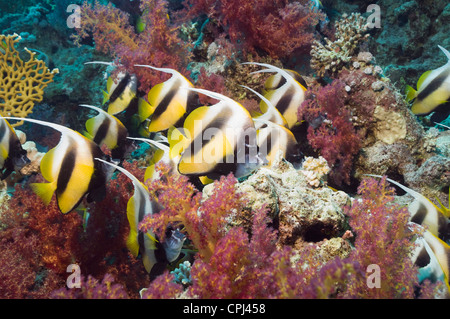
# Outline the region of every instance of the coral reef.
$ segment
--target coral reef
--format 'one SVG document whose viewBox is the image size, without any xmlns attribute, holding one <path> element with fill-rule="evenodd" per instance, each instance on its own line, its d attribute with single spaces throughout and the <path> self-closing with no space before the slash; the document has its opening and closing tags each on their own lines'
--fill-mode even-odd
<svg viewBox="0 0 450 319">
<path fill-rule="evenodd" d="M 0 51 L 0 68 L 2 75 L 0 86 L 0 113 L 4 116 L 10 116 L 25 117 L 32 112 L 33 107 L 36 102 L 42 102 L 44 90 L 53 80 L 53 76 L 59 72 L 58 68 L 50 71 L 44 62 L 35 58 L 36 53 L 29 50 L 25 49 L 30 56 L 29 61 L 23 61 L 20 57 L 15 45 L 21 38 L 18 34 L 12 35 L 0 35 L 0 42 L 2 43 Z M 19 122 L 13 125 L 15 126 L 22 124 L 23 123 Z"/>
<path fill-rule="evenodd" d="M 366 32 L 368 31 L 368 27 L 364 18 L 358 13 L 353 13 L 348 16 L 344 14 L 341 20 L 335 22 L 335 32 L 334 34 L 335 40 L 333 41 L 327 38 L 324 39 L 327 44 L 323 44 L 317 40 L 313 42 L 311 53 L 311 67 L 317 72 L 318 76 L 323 76 L 326 74 L 334 74 L 337 72 L 350 61 L 355 52 L 359 47 L 360 42 L 365 40 L 370 36 Z"/>
<path fill-rule="evenodd" d="M 389 187 L 385 179 L 366 178 L 365 174 L 387 175 L 439 203 L 448 203 L 450 179 L 450 129 L 435 125 L 430 117 L 416 117 L 401 92 L 405 83 L 413 84 L 424 71 L 443 65 L 444 57 L 436 53 L 438 44 L 450 49 L 446 26 L 450 16 L 450 5 L 444 1 L 380 1 L 381 28 L 369 26 L 367 7 L 372 1 L 250 0 L 196 0 L 85 1 L 81 0 L 1 2 L 0 8 L 0 67 L 4 74 L 0 88 L 0 114 L 32 117 L 65 125 L 82 133 L 88 112 L 79 110 L 79 104 L 101 105 L 105 79 L 126 70 L 139 78 L 137 97 L 146 97 L 149 90 L 167 79 L 167 74 L 134 66 L 138 63 L 177 70 L 197 87 L 218 92 L 242 104 L 252 115 L 261 112 L 260 98 L 242 84 L 266 95 L 274 88 L 264 87 L 270 73 L 248 62 L 266 63 L 302 74 L 294 79 L 307 89 L 304 102 L 298 106 L 298 125 L 291 128 L 304 159 L 294 166 L 278 154 L 270 166 L 257 166 L 249 176 L 237 179 L 230 173 L 205 186 L 194 176 L 188 178 L 160 161 L 155 165 L 159 178 L 146 182 L 153 204 L 163 207 L 159 212 L 145 217 L 139 225 L 140 232 L 152 231 L 163 244 L 171 227 L 187 236 L 179 257 L 152 281 L 140 256 L 131 255 L 126 244 L 129 227 L 126 211 L 134 186 L 124 174 L 111 173 L 103 201 L 93 202 L 83 199 L 76 210 L 62 215 L 54 198 L 47 207 L 31 190 L 28 184 L 42 181 L 39 164 L 44 152 L 58 142 L 60 134 L 24 124 L 17 134 L 32 163 L 6 178 L 0 194 L 0 298 L 124 299 L 129 298 L 436 298 L 447 286 L 431 277 L 424 281 L 410 256 L 424 229 L 412 223 L 406 206 L 411 197 Z M 156 161 L 152 147 L 143 147 L 119 164 L 143 182 L 145 168 Z M 81 268 L 80 289 L 66 289 L 67 265 L 76 264 Z M 80 28 L 69 28 L 67 5 L 80 4 Z M 136 116 L 134 106 L 118 116 L 130 129 Z M 379 288 L 369 288 L 369 270 L 379 268 Z M 207 106 L 218 101 L 202 94 L 199 102 Z M 84 63 L 91 61 L 113 62 L 111 67 Z M 165 131 L 156 137 L 165 144 Z M 272 80 L 282 87 L 283 77 Z M 134 138 L 134 125 L 128 132 Z M 449 118 L 439 124 L 449 125 Z M 30 54 L 28 63 L 22 58 Z"/>
</svg>

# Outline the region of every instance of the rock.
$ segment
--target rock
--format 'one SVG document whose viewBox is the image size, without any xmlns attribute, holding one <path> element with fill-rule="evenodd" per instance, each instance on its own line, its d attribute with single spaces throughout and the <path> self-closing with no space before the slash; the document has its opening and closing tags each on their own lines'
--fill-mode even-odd
<svg viewBox="0 0 450 319">
<path fill-rule="evenodd" d="M 268 209 L 268 215 L 279 223 L 279 243 L 293 245 L 298 240 L 309 242 L 317 242 L 338 236 L 345 231 L 345 217 L 343 213 L 344 206 L 351 204 L 350 197 L 342 191 L 334 191 L 326 186 L 318 187 L 311 186 L 307 178 L 301 172 L 296 170 L 291 164 L 285 161 L 279 155 L 271 167 L 262 167 L 246 180 L 236 185 L 237 190 L 241 192 L 247 202 L 244 214 L 233 216 L 232 224 L 244 226 L 247 230 L 251 228 L 251 211 L 256 211 L 265 205 Z M 205 194 L 211 193 L 213 187 L 211 183 L 203 189 Z"/>
</svg>

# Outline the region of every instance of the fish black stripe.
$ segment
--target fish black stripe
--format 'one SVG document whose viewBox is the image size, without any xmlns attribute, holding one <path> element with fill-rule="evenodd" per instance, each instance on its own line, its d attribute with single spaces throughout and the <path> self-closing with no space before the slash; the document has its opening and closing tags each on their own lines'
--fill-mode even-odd
<svg viewBox="0 0 450 319">
<path fill-rule="evenodd" d="M 0 140 L 1 142 L 4 137 L 8 129 L 8 125 L 6 124 L 6 120 L 3 120 L 3 123 L 0 124 L 1 125 L 0 128 Z"/>
<path fill-rule="evenodd" d="M 298 82 L 305 88 L 307 88 L 308 87 L 306 82 L 304 78 L 298 74 L 294 73 L 290 74 L 293 75 L 294 79 Z"/>
<path fill-rule="evenodd" d="M 94 170 L 93 175 L 87 178 L 91 178 L 88 188 L 87 192 L 89 196 L 87 198 L 88 202 L 97 201 L 101 201 L 106 194 L 106 177 L 104 169 L 104 164 L 98 161 L 94 160 L 94 158 L 99 158 L 106 159 L 105 156 L 98 145 L 94 143 L 89 143 L 90 153 L 92 154 L 92 158 L 94 165 Z"/>
<path fill-rule="evenodd" d="M 139 251 L 141 252 L 145 251 L 144 240 L 144 233 L 140 231 L 138 231 L 138 241 Z"/>
<path fill-rule="evenodd" d="M 128 133 L 127 129 L 123 126 L 122 125 L 118 124 L 117 141 L 119 143 L 125 143 L 127 141 Z"/>
<path fill-rule="evenodd" d="M 178 90 L 179 82 L 181 81 L 177 80 L 172 84 L 172 85 L 171 89 L 169 91 L 164 97 L 161 102 L 157 105 L 155 110 L 152 116 L 152 120 L 155 120 L 163 114 L 167 109 L 172 100 L 176 94 Z"/>
<path fill-rule="evenodd" d="M 438 237 L 442 239 L 442 238 L 446 238 L 448 235 L 448 220 L 443 214 L 439 213 L 438 218 Z"/>
<path fill-rule="evenodd" d="M 139 223 L 144 219 L 145 215 L 145 197 L 146 195 L 141 192 L 138 188 L 135 189 L 136 192 L 135 196 L 139 196 L 139 198 L 138 207 L 134 208 L 139 210 L 136 212 L 138 215 L 138 223 Z M 138 242 L 140 252 L 145 251 L 144 240 L 144 233 L 140 231 L 138 233 Z"/>
<path fill-rule="evenodd" d="M 273 146 L 272 145 L 272 137 L 271 139 L 272 134 L 271 133 L 267 135 L 263 142 L 259 144 L 259 148 L 260 152 L 263 151 L 267 152 L 265 154 L 261 154 L 265 157 L 267 157 L 271 152 Z M 267 145 L 266 146 L 264 149 L 263 145 Z"/>
<path fill-rule="evenodd" d="M 425 206 L 421 203 L 419 203 L 419 206 L 416 212 L 411 218 L 411 222 L 421 225 L 422 225 L 423 222 L 427 214 L 427 210 Z"/>
<path fill-rule="evenodd" d="M 284 116 L 285 113 L 289 107 L 291 102 L 292 102 L 293 96 L 290 94 L 284 94 L 275 106 L 282 115 Z"/>
<path fill-rule="evenodd" d="M 425 248 L 426 247 L 422 247 L 418 256 L 414 264 L 420 268 L 427 266 L 430 262 L 430 257 Z"/>
<path fill-rule="evenodd" d="M 126 73 L 126 74 L 118 84 L 112 93 L 111 92 L 107 92 L 111 94 L 110 99 L 110 103 L 113 103 L 116 99 L 120 97 L 120 96 L 123 92 L 128 84 L 130 82 L 131 78 L 130 74 Z"/>
<path fill-rule="evenodd" d="M 443 72 L 437 77 L 430 82 L 425 88 L 425 89 L 418 94 L 417 98 L 418 102 L 425 99 L 440 87 L 450 75 L 450 68 L 449 68 Z"/>
<path fill-rule="evenodd" d="M 76 151 L 74 146 L 72 146 L 72 141 L 69 137 L 70 140 L 68 149 L 66 153 L 61 156 L 64 156 L 60 169 L 58 176 L 57 183 L 57 195 L 63 194 L 67 187 L 75 167 L 76 159 Z"/>
<path fill-rule="evenodd" d="M 94 141 L 97 145 L 101 146 L 100 143 L 104 140 L 107 135 L 109 130 L 110 130 L 111 122 L 109 118 L 107 117 L 105 117 L 94 136 Z"/>
<path fill-rule="evenodd" d="M 204 133 L 207 129 L 211 129 L 213 128 L 221 131 L 225 128 L 227 120 L 232 112 L 228 107 L 226 107 L 204 128 L 201 133 L 194 138 L 188 147 L 191 152 L 191 156 L 195 155 L 199 152 L 207 145 L 212 141 L 210 140 L 204 140 L 203 137 Z M 195 146 L 199 145 L 202 146 L 197 150 L 195 150 Z"/>
<path fill-rule="evenodd" d="M 274 90 L 278 89 L 287 82 L 285 78 L 284 77 L 280 75 L 280 78 L 278 82 L 272 84 L 274 84 L 274 85 L 266 89 L 269 90 Z"/>
</svg>

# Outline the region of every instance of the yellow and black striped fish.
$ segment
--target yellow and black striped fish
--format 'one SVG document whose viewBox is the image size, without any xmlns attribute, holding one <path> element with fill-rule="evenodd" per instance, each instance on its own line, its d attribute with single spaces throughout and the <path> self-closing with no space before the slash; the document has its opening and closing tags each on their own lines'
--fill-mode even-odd
<svg viewBox="0 0 450 319">
<path fill-rule="evenodd" d="M 129 107 L 136 100 L 137 96 L 137 91 L 138 81 L 136 75 L 122 72 L 120 72 L 115 80 L 110 76 L 107 81 L 107 91 L 103 91 L 103 104 L 108 102 L 108 113 L 113 115 L 120 113 Z"/>
<path fill-rule="evenodd" d="M 410 220 L 417 224 L 426 226 L 433 235 L 446 240 L 450 235 L 449 222 L 448 218 L 450 213 L 450 210 L 444 207 L 443 205 L 439 208 L 427 198 L 421 194 L 387 177 L 386 180 L 402 189 L 414 198 L 414 200 L 408 207 L 410 214 Z M 383 177 L 379 175 L 365 174 L 368 176 L 381 178 Z"/>
<path fill-rule="evenodd" d="M 240 85 L 249 90 L 259 97 L 261 100 L 260 104 L 260 108 L 263 113 L 257 116 L 254 116 L 253 119 L 260 119 L 265 121 L 269 121 L 276 124 L 286 127 L 288 126 L 287 122 L 283 116 L 268 99 L 254 90 L 246 86 Z M 255 121 L 255 127 L 257 130 L 263 125 L 263 121 Z"/>
<path fill-rule="evenodd" d="M 411 111 L 417 115 L 425 115 L 437 111 L 446 113 L 450 113 L 450 52 L 440 46 L 439 47 L 449 60 L 445 65 L 433 70 L 428 71 L 423 74 L 418 81 L 417 86 L 417 90 L 414 90 L 411 86 L 407 86 L 406 94 L 407 94 L 406 101 L 413 101 Z"/>
<path fill-rule="evenodd" d="M 410 214 L 410 221 L 422 226 L 426 227 L 423 237 L 419 238 L 419 246 L 413 254 L 412 259 L 418 267 L 422 269 L 422 273 L 431 272 L 427 276 L 439 277 L 434 279 L 444 281 L 447 287 L 447 293 L 450 298 L 449 272 L 450 274 L 450 246 L 440 238 L 448 238 L 448 216 L 449 210 L 443 207 L 439 208 L 435 205 L 427 198 L 421 194 L 393 180 L 386 178 L 386 180 L 402 189 L 410 195 L 414 197 L 414 201 L 407 207 Z M 383 178 L 379 175 L 366 174 L 367 176 Z"/>
<path fill-rule="evenodd" d="M 186 236 L 177 230 L 171 230 L 162 243 L 158 239 L 156 235 L 150 231 L 146 233 L 141 232 L 138 227 L 140 223 L 146 216 L 157 213 L 163 208 L 157 202 L 150 199 L 150 195 L 146 187 L 133 175 L 124 168 L 98 158 L 95 159 L 113 167 L 121 172 L 131 179 L 134 187 L 134 194 L 129 200 L 127 206 L 127 217 L 130 227 L 130 231 L 127 240 L 127 246 L 134 257 L 138 257 L 139 253 L 141 254 L 144 266 L 152 279 L 163 273 L 168 263 L 177 259 L 179 255 Z"/>
<path fill-rule="evenodd" d="M 444 282 L 447 288 L 442 297 L 446 298 L 450 298 L 449 270 L 450 262 L 450 249 L 449 245 L 434 235 L 427 229 L 424 232 L 423 237 L 419 237 L 416 241 L 416 246 L 411 257 L 412 262 L 418 267 L 418 278 L 420 283 L 427 279 L 434 283 L 438 281 Z"/>
<path fill-rule="evenodd" d="M 171 145 L 172 148 L 180 147 L 183 151 L 177 167 L 180 174 L 191 176 L 207 176 L 212 179 L 233 172 L 237 178 L 244 176 L 257 165 L 259 165 L 256 140 L 256 131 L 250 114 L 242 105 L 228 97 L 207 90 L 190 88 L 190 90 L 219 100 L 219 102 L 211 106 L 200 107 L 191 112 L 186 119 L 183 126 L 185 138 L 178 143 L 181 145 Z M 170 141 L 173 136 L 167 136 Z"/>
<path fill-rule="evenodd" d="M 180 154 L 173 155 L 170 151 L 170 147 L 158 141 L 153 140 L 145 138 L 139 138 L 129 137 L 129 139 L 144 142 L 151 146 L 158 148 L 155 152 L 151 161 L 145 172 L 144 179 L 147 183 L 147 180 L 154 181 L 159 177 L 155 173 L 155 167 L 156 163 L 160 162 L 160 161 L 166 164 L 171 168 L 172 172 L 177 172 L 177 168 L 178 162 L 180 158 Z"/>
<path fill-rule="evenodd" d="M 139 105 L 139 115 L 142 123 L 151 116 L 150 122 L 147 128 L 148 132 L 158 132 L 167 130 L 171 127 L 181 125 L 185 118 L 185 114 L 190 112 L 197 104 L 197 97 L 195 93 L 186 89 L 193 88 L 193 84 L 177 71 L 169 68 L 158 68 L 147 65 L 135 65 L 140 67 L 144 67 L 173 75 L 166 81 L 156 85 L 148 92 L 148 104 Z"/>
<path fill-rule="evenodd" d="M 279 89 L 280 87 L 286 83 L 286 79 L 279 73 L 275 73 L 277 74 L 272 75 L 265 81 L 263 94 Z M 286 69 L 282 69 L 285 71 L 290 75 L 299 83 L 306 89 L 308 88 L 306 82 L 302 76 L 297 72 L 293 70 Z"/>
<path fill-rule="evenodd" d="M 245 64 L 252 64 L 266 67 L 266 69 L 253 72 L 251 73 L 272 72 L 276 72 L 276 74 L 282 77 L 285 81 L 278 80 L 277 82 L 278 76 L 269 79 L 269 83 L 267 85 L 267 93 L 263 95 L 268 99 L 283 116 L 288 124 L 288 128 L 291 129 L 298 123 L 297 114 L 298 107 L 300 106 L 305 99 L 305 93 L 307 89 L 293 77 L 290 73 L 285 70 L 281 69 L 269 64 L 252 62 L 246 62 Z"/>
<path fill-rule="evenodd" d="M 9 123 L 5 119 L 0 117 L 0 177 L 2 180 L 8 177 L 14 170 L 18 171 L 30 162 L 27 156 L 27 152 L 23 149 L 19 140 L 14 130 Z"/>
<path fill-rule="evenodd" d="M 102 91 L 103 95 L 103 99 L 102 106 L 108 102 L 108 113 L 114 115 L 122 112 L 129 108 L 132 109 L 135 107 L 146 107 L 147 103 L 144 99 L 137 97 L 138 80 L 136 75 L 126 72 L 119 72 L 115 77 L 109 76 L 107 80 L 107 84 L 106 91 Z M 117 67 L 114 63 L 101 61 L 91 61 L 84 64 L 99 64 Z"/>
<path fill-rule="evenodd" d="M 94 141 L 94 142 L 101 147 L 104 143 L 111 152 L 112 159 L 121 162 L 133 149 L 132 141 L 128 140 L 128 131 L 121 121 L 114 116 L 105 111 L 100 108 L 91 105 L 81 104 L 80 106 L 95 110 L 100 114 L 87 120 L 85 124 L 86 128 L 85 136 Z"/>
<path fill-rule="evenodd" d="M 105 194 L 105 184 L 106 176 L 104 171 L 93 158 L 98 157 L 103 157 L 104 155 L 98 146 L 92 141 L 75 131 L 61 125 L 44 121 L 26 118 L 6 117 L 8 119 L 21 120 L 53 128 L 61 133 L 61 138 L 57 146 L 48 151 L 41 160 L 40 166 L 41 174 L 49 183 L 35 183 L 30 185 L 47 205 L 55 192 L 60 211 L 63 213 L 68 213 L 78 206 L 86 194 L 88 195 L 88 201 L 97 201 L 102 199 Z"/>
<path fill-rule="evenodd" d="M 292 132 L 284 126 L 257 118 L 254 123 L 260 123 L 264 124 L 257 130 L 257 140 L 258 150 L 261 157 L 267 159 L 267 165 L 269 166 L 273 163 L 279 152 L 281 152 L 283 158 L 296 165 L 300 163 L 300 158 L 297 140 L 295 138 Z"/>
</svg>

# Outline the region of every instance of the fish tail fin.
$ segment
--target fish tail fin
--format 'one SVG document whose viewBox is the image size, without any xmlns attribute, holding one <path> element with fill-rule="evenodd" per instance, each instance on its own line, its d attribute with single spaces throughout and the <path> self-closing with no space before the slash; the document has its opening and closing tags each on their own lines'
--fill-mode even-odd
<svg viewBox="0 0 450 319">
<path fill-rule="evenodd" d="M 47 206 L 50 202 L 54 192 L 55 192 L 56 188 L 56 182 L 51 182 L 53 183 L 34 183 L 30 184 L 30 185 L 32 189 L 41 199 Z"/>
<path fill-rule="evenodd" d="M 103 90 L 102 89 L 103 98 L 102 105 L 104 105 L 107 101 L 108 103 L 109 98 L 110 98 L 108 93 Z"/>
<path fill-rule="evenodd" d="M 406 88 L 406 101 L 409 102 L 413 100 L 417 95 L 417 91 L 413 88 L 411 86 L 407 85 Z"/>
</svg>

